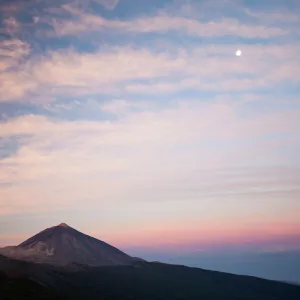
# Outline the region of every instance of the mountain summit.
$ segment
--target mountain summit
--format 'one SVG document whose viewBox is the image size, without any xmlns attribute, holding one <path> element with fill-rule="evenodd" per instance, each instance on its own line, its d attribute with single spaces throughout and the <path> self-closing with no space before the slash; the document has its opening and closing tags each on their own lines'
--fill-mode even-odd
<svg viewBox="0 0 300 300">
<path fill-rule="evenodd" d="M 70 226 L 69 227 L 66 223 L 62 223 L 57 226 L 62 227 L 69 228 Z"/>
<path fill-rule="evenodd" d="M 22 260 L 59 265 L 65 265 L 73 263 L 95 266 L 129 265 L 136 261 L 136 259 L 129 256 L 118 249 L 104 242 L 80 232 L 64 223 L 44 230 L 25 241 L 18 246 L 8 247 L 0 249 L 0 254 L 12 258 Z"/>
</svg>

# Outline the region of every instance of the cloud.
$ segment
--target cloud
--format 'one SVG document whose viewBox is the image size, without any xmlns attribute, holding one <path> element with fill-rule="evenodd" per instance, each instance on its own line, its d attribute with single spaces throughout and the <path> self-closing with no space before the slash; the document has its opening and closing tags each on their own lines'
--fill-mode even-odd
<svg viewBox="0 0 300 300">
<path fill-rule="evenodd" d="M 37 85 L 36 84 L 36 83 L 29 79 L 26 76 L 22 76 L 21 74 L 15 74 L 8 73 L 4 74 L 0 74 L 0 78 L 1 82 L 0 87 L 0 97 L 2 101 L 0 101 L 1 102 L 6 102 L 11 100 L 20 99 L 30 91 L 35 89 Z"/>
<path fill-rule="evenodd" d="M 120 0 L 93 0 L 93 1 L 102 5 L 107 9 L 110 10 L 112 10 L 118 5 L 119 1 Z"/>
<path fill-rule="evenodd" d="M 262 26 L 245 25 L 234 19 L 224 19 L 218 22 L 211 21 L 206 23 L 203 23 L 194 19 L 188 19 L 179 17 L 159 16 L 157 17 L 138 20 L 128 27 L 131 32 L 136 28 L 142 32 L 165 32 L 171 30 L 178 30 L 183 32 L 188 35 L 203 36 L 203 37 L 222 36 L 230 35 L 251 38 L 255 38 L 259 37 L 264 38 L 281 35 L 286 33 L 285 31 L 279 28 L 269 28 Z"/>
<path fill-rule="evenodd" d="M 2 101 L 18 99 L 25 95 L 29 91 L 45 87 L 51 87 L 55 94 L 55 89 L 66 88 L 64 89 L 73 88 L 87 92 L 91 87 L 98 91 L 105 88 L 109 89 L 110 85 L 121 81 L 139 78 L 149 78 L 158 74 L 161 69 L 165 66 L 167 72 L 177 62 L 164 60 L 165 55 L 161 55 L 155 56 L 147 50 L 137 51 L 129 48 L 125 49 L 118 49 L 104 53 L 86 54 L 77 53 L 73 51 L 55 52 L 40 60 L 26 62 L 17 69 L 1 73 L 2 80 L 0 86 L 0 93 Z M 11 58 L 3 60 L 4 69 L 11 61 Z M 118 72 L 112 68 L 112 64 L 116 65 Z"/>
<path fill-rule="evenodd" d="M 160 204 L 168 199 L 172 201 L 195 201 L 200 197 L 209 199 L 216 197 L 250 197 L 272 194 L 273 198 L 282 192 L 286 194 L 299 191 L 297 166 L 293 169 L 276 169 L 272 166 L 265 174 L 254 166 L 289 162 L 298 151 L 299 141 L 286 141 L 285 137 L 292 135 L 297 136 L 300 118 L 299 111 L 274 112 L 257 115 L 247 119 L 239 117 L 240 108 L 232 103 L 224 101 L 203 104 L 181 100 L 176 106 L 151 111 L 146 108 L 138 111 L 128 111 L 124 115 L 124 107 L 131 107 L 131 103 L 115 102 L 108 109 L 118 114 L 119 118 L 114 121 L 58 121 L 39 116 L 23 116 L 0 124 L 0 135 L 18 139 L 20 145 L 16 153 L 0 160 L 0 183 L 5 184 L 1 188 L 1 206 L 7 207 L 2 212 L 11 213 L 21 209 L 25 212 L 58 209 L 68 209 L 74 205 L 78 208 L 88 204 L 94 207 L 106 203 L 121 203 L 146 201 L 150 203 L 157 198 Z M 218 169 L 230 172 L 233 167 L 252 166 L 245 174 L 219 175 Z M 268 142 L 268 136 L 281 135 L 278 146 Z M 294 205 L 293 200 L 287 205 L 288 199 L 295 199 L 291 194 L 284 202 L 289 208 Z M 107 106 L 99 106 L 99 115 L 102 109 L 107 110 Z M 281 149 L 281 143 L 285 143 L 285 154 Z M 281 207 L 280 200 L 276 205 Z"/>
<path fill-rule="evenodd" d="M 0 42 L 0 53 L 4 53 L 0 61 L 0 102 L 29 102 L 43 105 L 47 102 L 58 100 L 63 97 L 108 96 L 115 98 L 121 95 L 136 94 L 173 93 L 183 91 L 219 92 L 261 90 L 284 86 L 291 86 L 299 83 L 299 45 L 295 43 L 289 45 L 273 44 L 238 44 L 198 45 L 191 44 L 184 47 L 175 43 L 165 44 L 160 51 L 154 45 L 149 48 L 129 45 L 120 46 L 102 45 L 93 52 L 85 53 L 83 49 L 67 48 L 60 50 L 45 51 L 33 44 L 34 37 L 41 31 L 38 27 L 29 39 L 25 41 L 15 39 Z M 288 28 L 267 26 L 260 23 L 252 24 L 245 20 L 234 19 L 225 12 L 223 18 L 214 18 L 202 16 L 199 21 L 193 13 L 194 4 L 164 9 L 151 16 L 146 15 L 130 19 L 119 20 L 115 18 L 107 19 L 98 15 L 90 13 L 91 9 L 81 9 L 73 3 L 61 5 L 61 0 L 52 4 L 61 14 L 51 18 L 51 14 L 35 16 L 35 20 L 44 25 L 51 19 L 51 23 L 57 36 L 46 37 L 49 41 L 58 37 L 63 38 L 68 35 L 76 36 L 83 31 L 85 36 L 98 30 L 103 30 L 110 36 L 116 32 L 128 37 L 128 33 L 168 33 L 172 31 L 181 32 L 184 36 L 223 37 L 229 35 L 252 38 L 265 38 L 286 35 Z M 5 22 L 12 31 L 26 28 L 13 16 L 5 18 Z M 215 3 L 206 2 L 195 8 L 196 12 L 201 8 L 211 11 L 217 7 Z M 101 1 L 103 5 L 112 8 L 118 1 Z M 234 54 L 237 47 L 242 48 L 243 56 L 238 59 Z M 221 6 L 232 5 L 230 1 L 223 1 Z M 172 36 L 168 35 L 168 39 L 172 40 Z"/>
<path fill-rule="evenodd" d="M 21 25 L 16 18 L 12 17 L 9 17 L 3 20 L 4 28 L 5 28 L 4 31 L 5 33 L 10 35 L 11 36 L 18 32 L 20 30 L 21 26 Z"/>
<path fill-rule="evenodd" d="M 25 95 L 29 91 L 35 88 L 36 84 L 33 80 L 28 77 L 24 70 L 20 70 L 19 66 L 23 64 L 24 59 L 29 55 L 31 49 L 29 44 L 25 42 L 18 40 L 14 39 L 12 40 L 6 40 L 0 41 L 0 98 L 0 102 L 12 100 L 17 99 Z"/>
<path fill-rule="evenodd" d="M 267 38 L 284 35 L 288 33 L 288 31 L 276 27 L 272 27 L 244 24 L 239 21 L 234 19 L 224 18 L 218 21 L 202 22 L 196 19 L 191 19 L 178 16 L 173 16 L 162 13 L 156 16 L 148 17 L 143 17 L 133 20 L 128 21 L 110 20 L 100 17 L 100 16 L 76 12 L 77 18 L 73 20 L 56 21 L 52 24 L 57 35 L 61 36 L 72 35 L 76 35 L 82 32 L 88 32 L 108 30 L 117 30 L 124 33 L 128 32 L 137 33 L 165 33 L 174 31 L 178 31 L 189 36 L 210 37 L 218 37 L 230 35 L 248 38 Z"/>
<path fill-rule="evenodd" d="M 137 101 L 133 102 L 134 101 L 118 100 L 112 100 L 102 105 L 101 106 L 101 111 L 108 112 L 113 114 L 120 115 L 131 112 L 133 110 L 143 110 L 151 108 L 152 105 L 150 103 L 146 103 L 141 101 Z"/>
<path fill-rule="evenodd" d="M 260 20 L 262 20 L 269 23 L 278 24 L 278 22 L 285 23 L 296 23 L 300 22 L 300 18 L 299 15 L 290 11 L 285 11 L 281 9 L 281 11 L 274 11 L 264 12 L 252 11 L 248 9 L 245 9 L 245 11 L 248 15 Z"/>
<path fill-rule="evenodd" d="M 2 0 L 0 4 L 0 7 L 3 12 L 15 12 L 19 10 L 24 4 L 25 3 L 32 2 L 36 0 L 25 1 L 27 2 L 20 0 Z"/>
<path fill-rule="evenodd" d="M 55 19 L 51 24 L 54 28 L 55 33 L 59 36 L 79 35 L 81 33 L 88 34 L 97 31 L 106 31 L 122 33 L 124 34 L 129 33 L 162 33 L 179 32 L 187 36 L 214 37 L 234 36 L 248 38 L 257 38 L 266 39 L 288 35 L 295 31 L 295 27 L 278 26 L 275 20 L 279 20 L 279 13 L 272 12 L 261 14 L 244 7 L 240 2 L 232 1 L 221 1 L 185 2 L 180 1 L 168 5 L 151 15 L 144 15 L 131 19 L 120 20 L 116 18 L 108 19 L 92 13 L 86 9 L 77 9 L 76 6 L 64 6 L 67 11 L 71 14 L 67 20 Z M 289 19 L 295 22 L 299 21 L 297 14 L 290 12 L 286 12 L 281 15 L 281 20 Z M 100 2 L 108 2 L 107 8 L 113 7 L 117 1 L 112 1 L 100 0 Z M 232 17 L 234 11 L 235 18 Z M 274 20 L 270 24 L 270 20 Z"/>
<path fill-rule="evenodd" d="M 172 92 L 190 89 L 216 91 L 216 85 L 219 91 L 239 91 L 271 87 L 279 83 L 293 84 L 299 81 L 300 75 L 297 66 L 299 62 L 299 46 L 295 45 L 284 46 L 242 45 L 244 56 L 240 59 L 235 57 L 233 48 L 228 45 L 222 45 L 217 48 L 208 45 L 201 47 L 193 47 L 185 49 L 176 49 L 174 54 L 172 51 L 154 52 L 144 48 L 137 49 L 133 47 L 108 47 L 92 53 L 81 53 L 71 49 L 53 52 L 41 57 L 33 57 L 18 64 L 14 70 L 9 69 L 10 64 L 16 64 L 17 60 L 8 56 L 2 61 L 4 71 L 0 75 L 3 79 L 0 85 L 0 91 L 2 101 L 23 101 L 23 97 L 29 93 L 39 95 L 43 94 L 45 98 L 53 98 L 68 95 L 72 96 L 105 94 L 136 93 Z M 28 52 L 26 46 L 21 54 L 17 51 L 13 52 L 15 56 L 24 57 Z"/>
<path fill-rule="evenodd" d="M 0 70 L 1 72 L 5 71 L 5 70 L 16 66 L 21 63 L 21 60 L 27 56 L 30 52 L 30 45 L 27 43 L 20 40 L 19 40 L 13 39 L 15 40 L 4 40 L 0 41 Z"/>
</svg>

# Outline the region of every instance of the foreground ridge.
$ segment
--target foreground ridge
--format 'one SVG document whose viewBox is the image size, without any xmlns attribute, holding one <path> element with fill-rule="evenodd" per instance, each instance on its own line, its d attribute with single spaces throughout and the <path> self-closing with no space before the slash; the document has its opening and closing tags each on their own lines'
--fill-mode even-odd
<svg viewBox="0 0 300 300">
<path fill-rule="evenodd" d="M 241 276 L 211 271 L 195 268 L 158 263 L 138 262 L 131 265 L 94 267 L 81 265 L 72 265 L 61 267 L 14 260 L 0 256 L 0 285 L 1 283 L 1 271 L 7 280 L 11 281 L 16 289 L 22 290 L 24 284 L 32 286 L 32 292 L 26 290 L 27 295 L 32 293 L 32 297 L 27 299 L 61 299 L 58 297 L 66 297 L 71 300 L 94 300 L 98 299 L 121 300 L 127 299 L 148 300 L 198 299 L 211 300 L 242 300 L 246 299 L 257 300 L 300 300 L 300 287 L 274 281 L 245 276 Z M 25 299 L 22 294 L 12 298 L 13 290 L 7 290 L 4 295 L 7 299 Z M 37 297 L 37 291 L 47 295 L 47 298 Z"/>
</svg>

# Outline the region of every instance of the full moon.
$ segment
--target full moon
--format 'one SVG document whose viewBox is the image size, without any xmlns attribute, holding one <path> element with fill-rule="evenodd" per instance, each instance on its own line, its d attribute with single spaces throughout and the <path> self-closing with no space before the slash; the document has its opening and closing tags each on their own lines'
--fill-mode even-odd
<svg viewBox="0 0 300 300">
<path fill-rule="evenodd" d="M 242 55 L 242 51 L 238 49 L 236 52 L 236 56 L 241 56 Z"/>
</svg>

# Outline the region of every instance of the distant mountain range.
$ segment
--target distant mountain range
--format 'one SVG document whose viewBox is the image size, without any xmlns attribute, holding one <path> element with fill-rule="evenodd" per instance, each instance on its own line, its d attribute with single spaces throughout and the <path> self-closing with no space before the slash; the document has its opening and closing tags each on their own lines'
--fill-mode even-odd
<svg viewBox="0 0 300 300">
<path fill-rule="evenodd" d="M 149 262 L 129 256 L 116 248 L 96 239 L 86 235 L 64 224 L 60 224 L 43 231 L 17 246 L 0 249 L 0 300 L 29 299 L 57 299 L 82 300 L 105 299 L 109 300 L 126 299 L 148 300 L 159 299 L 169 300 L 173 299 L 230 300 L 300 300 L 300 286 L 245 276 L 241 276 L 189 267 Z"/>
</svg>

